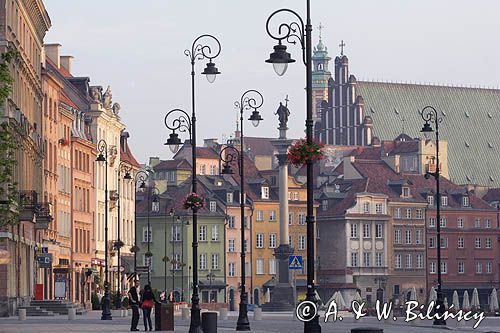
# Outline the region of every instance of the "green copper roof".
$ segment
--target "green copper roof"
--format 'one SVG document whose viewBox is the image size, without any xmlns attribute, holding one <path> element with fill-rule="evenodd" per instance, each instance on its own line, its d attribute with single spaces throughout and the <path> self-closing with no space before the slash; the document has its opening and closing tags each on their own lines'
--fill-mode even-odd
<svg viewBox="0 0 500 333">
<path fill-rule="evenodd" d="M 403 132 L 413 137 L 424 137 L 420 130 L 424 123 L 419 112 L 427 105 L 433 106 L 439 113 L 442 118 L 440 125 L 440 138 L 448 141 L 448 164 L 451 180 L 459 184 L 469 183 L 496 187 L 500 187 L 500 137 L 498 128 L 500 123 L 500 90 L 496 89 L 475 88 L 444 86 L 392 83 L 357 81 L 357 94 L 363 97 L 365 105 L 365 114 L 372 117 L 374 124 L 374 136 L 384 140 L 392 140 Z M 432 132 L 429 138 L 434 140 L 435 136 Z"/>
</svg>

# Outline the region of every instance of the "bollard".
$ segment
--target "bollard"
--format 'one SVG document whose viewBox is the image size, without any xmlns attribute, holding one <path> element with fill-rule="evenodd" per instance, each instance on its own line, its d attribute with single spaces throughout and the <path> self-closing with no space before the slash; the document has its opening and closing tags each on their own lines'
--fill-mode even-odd
<svg viewBox="0 0 500 333">
<path fill-rule="evenodd" d="M 223 320 L 228 320 L 228 309 L 226 308 L 221 308 L 219 312 L 220 319 Z"/>
<path fill-rule="evenodd" d="M 22 321 L 26 320 L 26 309 L 18 309 L 18 318 L 21 322 Z"/>
<path fill-rule="evenodd" d="M 261 321 L 262 319 L 262 308 L 255 306 L 254 309 L 253 319 L 256 321 Z"/>
<path fill-rule="evenodd" d="M 132 315 L 132 309 L 128 309 L 127 312 L 128 312 L 127 315 L 130 316 Z"/>
<path fill-rule="evenodd" d="M 76 308 L 69 308 L 68 311 L 68 320 L 75 320 L 76 318 Z"/>
<path fill-rule="evenodd" d="M 383 333 L 383 329 L 379 328 L 371 328 L 366 327 L 362 328 L 355 328 L 351 329 L 351 333 Z"/>
<path fill-rule="evenodd" d="M 127 313 L 127 310 L 123 309 L 121 309 L 121 317 L 126 317 Z"/>
<path fill-rule="evenodd" d="M 201 314 L 202 324 L 202 329 L 204 333 L 217 333 L 217 312 L 207 311 L 208 312 L 204 312 Z"/>
<path fill-rule="evenodd" d="M 182 313 L 182 319 L 189 319 L 190 317 L 190 309 L 186 307 L 185 307 L 181 309 Z"/>
</svg>

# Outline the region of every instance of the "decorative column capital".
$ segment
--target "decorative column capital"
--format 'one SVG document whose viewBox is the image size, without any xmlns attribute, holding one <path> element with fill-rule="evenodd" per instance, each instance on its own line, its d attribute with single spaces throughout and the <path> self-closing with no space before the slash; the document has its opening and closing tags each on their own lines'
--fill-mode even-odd
<svg viewBox="0 0 500 333">
<path fill-rule="evenodd" d="M 276 156 L 278 160 L 279 165 L 288 165 L 289 163 L 288 159 L 288 155 L 285 153 L 279 153 L 281 154 L 277 154 Z"/>
</svg>

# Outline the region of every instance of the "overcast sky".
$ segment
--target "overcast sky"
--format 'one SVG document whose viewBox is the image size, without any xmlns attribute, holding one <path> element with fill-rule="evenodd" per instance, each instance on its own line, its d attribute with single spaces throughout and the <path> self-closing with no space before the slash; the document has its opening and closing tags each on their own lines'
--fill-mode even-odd
<svg viewBox="0 0 500 333">
<path fill-rule="evenodd" d="M 163 124 L 164 115 L 171 109 L 180 107 L 190 112 L 190 62 L 183 52 L 198 35 L 208 33 L 218 37 L 222 45 L 221 55 L 214 61 L 221 72 L 214 84 L 209 84 L 203 75 L 196 76 L 198 130 L 198 144 L 205 138 L 222 138 L 234 132 L 236 115 L 233 104 L 247 89 L 258 89 L 264 96 L 265 102 L 261 112 L 265 122 L 255 129 L 247 121 L 245 134 L 251 136 L 277 136 L 277 116 L 272 115 L 288 93 L 291 113 L 289 124 L 291 137 L 304 137 L 305 103 L 305 68 L 300 61 L 290 66 L 284 77 L 277 77 L 270 64 L 265 63 L 275 43 L 265 32 L 266 18 L 275 10 L 285 6 L 305 14 L 305 0 L 140 0 L 88 0 L 84 1 L 44 0 L 52 22 L 52 27 L 45 39 L 46 43 L 58 42 L 63 45 L 61 54 L 74 56 L 73 70 L 74 76 L 89 76 L 93 85 L 112 86 L 113 100 L 120 103 L 122 119 L 131 135 L 130 144 L 137 159 L 144 164 L 149 156 L 170 157 L 169 151 L 163 144 L 169 134 Z M 337 0 L 312 0 L 313 46 L 318 42 L 318 23 L 323 25 L 323 40 L 332 58 L 339 54 L 338 45 L 342 39 L 346 42 L 345 53 L 349 58 L 351 73 L 359 79 L 463 85 L 500 86 L 500 19 L 500 1 L 492 0 L 376 0 L 341 1 Z M 289 46 L 289 51 L 296 60 L 301 58 L 300 47 Z M 198 61 L 196 73 L 202 72 L 206 61 Z"/>
</svg>

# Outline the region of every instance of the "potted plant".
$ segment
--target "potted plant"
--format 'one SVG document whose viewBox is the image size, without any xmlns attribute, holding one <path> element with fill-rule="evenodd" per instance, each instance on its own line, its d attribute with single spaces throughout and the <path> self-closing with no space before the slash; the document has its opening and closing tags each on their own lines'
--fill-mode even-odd
<svg viewBox="0 0 500 333">
<path fill-rule="evenodd" d="M 185 198 L 183 203 L 183 207 L 186 209 L 195 209 L 193 208 L 199 209 L 203 207 L 204 205 L 204 199 L 193 192 L 193 193 L 188 194 Z"/>
<path fill-rule="evenodd" d="M 293 166 L 299 167 L 305 164 L 309 161 L 313 162 L 324 158 L 323 147 L 325 146 L 321 143 L 313 140 L 310 144 L 304 139 L 300 139 L 293 144 L 289 149 L 288 154 L 288 159 Z"/>
</svg>

